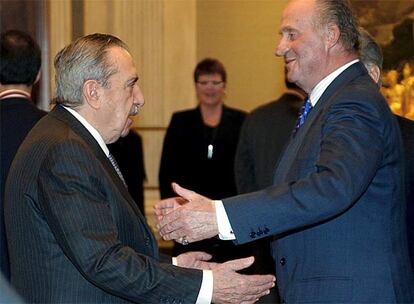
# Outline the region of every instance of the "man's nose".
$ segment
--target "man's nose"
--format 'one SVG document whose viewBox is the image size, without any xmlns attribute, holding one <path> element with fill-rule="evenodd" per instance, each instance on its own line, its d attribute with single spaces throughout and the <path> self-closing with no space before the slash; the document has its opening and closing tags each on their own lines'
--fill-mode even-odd
<svg viewBox="0 0 414 304">
<path fill-rule="evenodd" d="M 140 106 L 138 107 L 142 107 L 145 103 L 144 97 L 141 90 L 138 85 L 137 85 L 135 89 L 134 96 L 134 101 L 133 99 L 134 104 L 136 104 Z"/>
<path fill-rule="evenodd" d="M 289 48 L 287 43 L 286 42 L 284 38 L 281 38 L 281 39 L 277 45 L 276 48 L 275 52 L 275 56 L 283 57 L 287 52 Z"/>
</svg>

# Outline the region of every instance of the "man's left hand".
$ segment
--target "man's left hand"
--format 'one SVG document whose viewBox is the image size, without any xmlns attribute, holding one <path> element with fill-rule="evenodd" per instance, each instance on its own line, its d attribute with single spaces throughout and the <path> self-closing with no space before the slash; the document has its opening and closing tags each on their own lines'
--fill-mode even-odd
<svg viewBox="0 0 414 304">
<path fill-rule="evenodd" d="M 217 264 L 218 263 L 211 262 L 207 262 L 213 257 L 209 254 L 204 252 L 195 251 L 193 252 L 188 252 L 181 254 L 176 257 L 177 265 L 177 266 L 181 267 L 198 269 L 205 270 L 210 270 L 214 268 Z"/>
<path fill-rule="evenodd" d="M 161 236 L 165 240 L 174 240 L 184 244 L 189 242 L 193 242 L 213 237 L 219 233 L 218 229 L 216 215 L 215 205 L 213 201 L 190 190 L 181 187 L 177 184 L 173 183 L 173 190 L 182 198 L 188 202 L 184 204 L 176 202 L 177 198 L 167 199 L 156 204 L 155 208 L 159 221 L 157 228 Z M 162 212 L 159 210 L 170 210 L 167 212 Z"/>
</svg>

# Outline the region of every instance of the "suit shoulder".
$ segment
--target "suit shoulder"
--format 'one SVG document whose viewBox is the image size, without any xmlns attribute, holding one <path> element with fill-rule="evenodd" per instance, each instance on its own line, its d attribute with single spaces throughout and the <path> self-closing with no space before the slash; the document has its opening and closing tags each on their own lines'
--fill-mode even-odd
<svg viewBox="0 0 414 304">
<path fill-rule="evenodd" d="M 243 116 L 247 115 L 247 112 L 243 110 L 227 106 L 228 105 L 223 105 L 223 109 L 226 111 L 235 115 L 238 115 Z"/>
<path fill-rule="evenodd" d="M 192 108 L 194 109 L 189 109 L 177 111 L 172 114 L 172 117 L 177 119 L 180 118 L 192 117 L 196 115 L 197 115 L 198 109 L 196 108 Z"/>
<path fill-rule="evenodd" d="M 404 141 L 406 145 L 414 146 L 414 121 L 401 116 L 395 115 L 397 119 Z"/>
<path fill-rule="evenodd" d="M 243 121 L 247 115 L 247 112 L 246 112 L 242 110 L 226 106 L 223 106 L 223 113 L 227 116 L 239 121 Z"/>
<path fill-rule="evenodd" d="M 267 119 L 277 117 L 284 118 L 292 116 L 296 118 L 299 109 L 298 100 L 293 100 L 291 101 L 285 98 L 281 98 L 272 101 L 262 105 L 253 110 L 248 116 L 247 119 L 256 121 L 257 120 Z"/>
<path fill-rule="evenodd" d="M 193 108 L 195 109 L 190 109 L 178 111 L 173 113 L 171 117 L 170 124 L 180 124 L 190 122 L 188 121 L 200 120 L 200 114 L 198 108 Z"/>
<path fill-rule="evenodd" d="M 399 123 L 400 127 L 406 129 L 407 131 L 411 130 L 414 137 L 414 121 L 404 117 L 397 115 L 395 115 Z"/>
<path fill-rule="evenodd" d="M 51 115 L 45 115 L 33 128 L 30 132 L 28 138 L 34 141 L 47 143 L 51 145 L 65 143 L 75 141 L 81 141 L 81 137 L 76 134 L 66 123 L 58 119 Z"/>
<path fill-rule="evenodd" d="M 280 108 L 281 106 L 281 104 L 277 101 L 279 100 L 275 100 L 268 102 L 259 106 L 251 111 L 249 115 L 259 115 L 263 113 L 265 113 L 276 108 Z"/>
</svg>

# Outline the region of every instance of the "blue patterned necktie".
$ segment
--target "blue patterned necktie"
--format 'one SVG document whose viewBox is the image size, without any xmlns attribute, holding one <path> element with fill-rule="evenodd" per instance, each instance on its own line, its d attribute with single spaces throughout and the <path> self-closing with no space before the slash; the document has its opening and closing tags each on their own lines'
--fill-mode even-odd
<svg viewBox="0 0 414 304">
<path fill-rule="evenodd" d="M 295 126 L 294 133 L 296 133 L 299 128 L 304 124 L 306 118 L 312 109 L 313 108 L 309 98 L 306 98 L 305 102 L 300 112 L 300 114 L 297 121 Z"/>
<path fill-rule="evenodd" d="M 111 153 L 109 153 L 108 157 L 110 161 L 116 172 L 122 181 L 125 187 L 127 188 L 127 185 L 120 169 L 115 159 Z"/>
</svg>

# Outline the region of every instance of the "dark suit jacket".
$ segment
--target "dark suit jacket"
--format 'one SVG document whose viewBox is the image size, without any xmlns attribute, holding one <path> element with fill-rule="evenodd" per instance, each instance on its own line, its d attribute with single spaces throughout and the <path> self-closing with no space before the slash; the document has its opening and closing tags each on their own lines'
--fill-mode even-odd
<svg viewBox="0 0 414 304">
<path fill-rule="evenodd" d="M 303 105 L 303 99 L 297 94 L 288 92 L 283 94 L 280 98 L 276 100 L 261 106 L 250 113 L 246 118 L 241 129 L 239 141 L 235 158 L 235 167 L 236 181 L 238 193 L 246 193 L 263 189 L 273 184 L 273 179 L 275 167 L 280 156 L 291 135 L 298 117 L 299 108 Z"/>
<path fill-rule="evenodd" d="M 261 106 L 254 110 L 246 117 L 241 130 L 235 160 L 235 170 L 236 182 L 238 193 L 246 193 L 263 189 L 272 185 L 275 167 L 282 152 L 291 135 L 297 119 L 300 107 L 303 105 L 303 99 L 297 93 L 288 91 L 276 100 Z M 257 273 L 266 274 L 275 272 L 274 262 L 270 250 L 270 243 L 273 237 L 268 237 L 252 243 L 242 245 L 246 256 L 254 255 L 256 261 L 246 272 L 253 274 Z M 258 303 L 278 303 L 277 289 L 272 291 L 271 294 L 260 299 Z"/>
<path fill-rule="evenodd" d="M 4 223 L 4 210 L 3 206 L 4 194 L 4 189 L 7 176 L 10 166 L 18 148 L 25 137 L 30 130 L 40 118 L 47 113 L 38 109 L 29 99 L 13 97 L 0 100 L 0 152 L 1 160 L 0 164 L 1 178 L 0 207 L 0 269 L 3 273 L 6 279 L 9 280 L 10 276 L 9 269 L 9 263 Z"/>
<path fill-rule="evenodd" d="M 397 116 L 397 119 L 401 130 L 403 141 L 405 153 L 406 184 L 405 191 L 406 189 L 407 209 L 407 223 L 408 243 L 412 267 L 414 272 L 414 121 L 407 119 L 403 117 Z"/>
<path fill-rule="evenodd" d="M 414 286 L 406 242 L 405 203 L 403 188 L 403 151 L 400 133 L 397 122 L 362 64 L 356 63 L 349 67 L 331 83 L 285 150 L 276 169 L 273 186 L 261 191 L 224 200 L 224 205 L 239 243 L 249 242 L 270 235 L 278 236 L 273 245 L 279 291 L 283 301 L 288 302 L 342 303 L 386 303 L 414 301 Z"/>
<path fill-rule="evenodd" d="M 138 206 L 142 214 L 144 214 L 144 183 L 146 176 L 144 164 L 142 140 L 140 135 L 131 130 L 126 137 L 120 138 L 114 143 L 107 145 L 110 152 L 115 158 L 128 187 L 128 190 L 134 200 Z"/>
<path fill-rule="evenodd" d="M 10 249 L 12 282 L 17 291 L 29 302 L 46 303 L 117 303 L 124 302 L 149 303 L 194 303 L 201 285 L 202 271 L 181 268 L 159 262 L 157 243 L 139 210 L 108 159 L 96 141 L 80 122 L 61 106 L 57 106 L 34 127 L 22 144 L 12 165 L 6 187 L 5 204 L 5 217 Z"/>
</svg>

